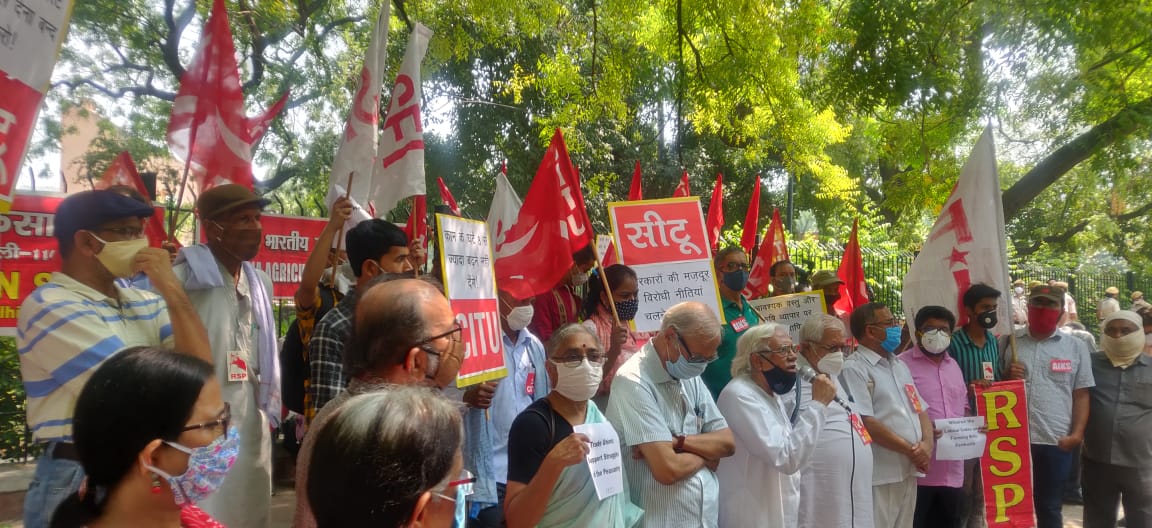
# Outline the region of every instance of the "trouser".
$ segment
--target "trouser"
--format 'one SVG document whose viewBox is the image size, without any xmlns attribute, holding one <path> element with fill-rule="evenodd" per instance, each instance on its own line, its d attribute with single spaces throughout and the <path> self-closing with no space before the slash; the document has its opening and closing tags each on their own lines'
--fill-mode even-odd
<svg viewBox="0 0 1152 528">
<path fill-rule="evenodd" d="M 1081 486 L 1082 475 L 1081 462 L 1081 447 L 1078 447 L 1072 451 L 1072 463 L 1066 483 L 1064 494 L 1064 498 L 1069 499 L 1082 499 Z"/>
<path fill-rule="evenodd" d="M 47 528 L 56 509 L 67 497 L 78 491 L 85 476 L 81 465 L 78 461 L 54 456 L 53 453 L 58 443 L 54 442 L 48 444 L 45 453 L 38 458 L 34 474 L 25 497 L 23 511 L 25 528 Z"/>
<path fill-rule="evenodd" d="M 1084 528 L 1111 528 L 1116 526 L 1118 505 L 1123 503 L 1127 527 L 1132 528 L 1152 528 L 1152 466 L 1137 468 L 1101 463 L 1084 457 L 1082 461 L 1082 488 L 1084 500 Z"/>
<path fill-rule="evenodd" d="M 496 483 L 498 504 L 480 510 L 474 518 L 470 518 L 468 522 L 468 528 L 501 528 L 505 526 L 504 511 L 503 506 L 505 498 L 506 488 L 506 484 Z"/>
<path fill-rule="evenodd" d="M 874 527 L 879 528 L 911 528 L 913 524 L 914 514 L 917 502 L 917 489 L 915 477 L 908 477 L 903 481 L 891 484 L 873 485 L 873 507 Z"/>
<path fill-rule="evenodd" d="M 962 526 L 969 528 L 986 528 L 987 524 L 985 512 L 980 459 L 965 460 L 965 472 L 963 489 L 966 496 L 966 505 L 964 509 Z"/>
<path fill-rule="evenodd" d="M 1054 445 L 1031 444 L 1033 479 L 1033 495 L 1035 512 L 1037 520 L 1037 528 L 1063 528 L 1062 511 L 1062 502 L 1065 485 L 1072 463 L 1072 453 L 1065 451 Z"/>
<path fill-rule="evenodd" d="M 962 527 L 963 514 L 967 498 L 963 488 L 958 488 L 943 486 L 918 486 L 913 526 L 917 528 L 958 528 Z"/>
</svg>

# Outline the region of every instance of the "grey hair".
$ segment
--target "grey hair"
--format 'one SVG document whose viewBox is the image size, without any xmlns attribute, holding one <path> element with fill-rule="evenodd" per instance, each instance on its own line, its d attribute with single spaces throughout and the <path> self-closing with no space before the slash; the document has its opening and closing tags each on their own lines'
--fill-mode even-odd
<svg viewBox="0 0 1152 528">
<path fill-rule="evenodd" d="M 306 489 L 318 527 L 373 526 L 400 527 L 410 518 L 421 494 L 441 486 L 454 476 L 450 473 L 461 450 L 463 435 L 461 415 L 457 405 L 426 388 L 411 386 L 392 386 L 383 390 L 352 397 L 337 408 L 316 431 Z"/>
<path fill-rule="evenodd" d="M 568 338 L 574 335 L 582 333 L 586 334 L 591 337 L 598 349 L 604 352 L 603 346 L 596 333 L 581 323 L 570 323 L 562 326 L 553 333 L 546 345 L 546 356 L 550 358 L 555 350 L 559 348 Z"/>
<path fill-rule="evenodd" d="M 670 307 L 664 314 L 661 326 L 662 331 L 671 327 L 675 329 L 681 337 L 697 337 L 707 339 L 716 339 L 720 337 L 722 329 L 716 316 L 708 307 L 700 303 L 692 302 L 683 302 Z"/>
<path fill-rule="evenodd" d="M 840 318 L 826 313 L 822 313 L 809 317 L 802 325 L 799 333 L 799 337 L 802 342 L 822 342 L 827 330 L 836 330 L 841 331 L 842 335 L 846 334 L 845 326 Z"/>
<path fill-rule="evenodd" d="M 752 354 L 763 340 L 774 336 L 781 330 L 786 328 L 782 325 L 774 322 L 766 322 L 751 327 L 740 336 L 737 342 L 735 355 L 733 356 L 730 371 L 733 378 L 750 372 L 750 358 Z"/>
</svg>

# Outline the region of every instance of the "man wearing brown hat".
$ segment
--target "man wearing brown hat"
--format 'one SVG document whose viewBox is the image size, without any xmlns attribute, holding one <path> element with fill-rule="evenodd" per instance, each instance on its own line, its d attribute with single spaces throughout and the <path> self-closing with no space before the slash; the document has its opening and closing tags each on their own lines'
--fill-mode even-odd
<svg viewBox="0 0 1152 528">
<path fill-rule="evenodd" d="M 1152 305 L 1145 300 L 1142 291 L 1134 291 L 1131 295 L 1132 307 L 1129 309 L 1134 312 L 1139 312 L 1146 309 L 1152 309 Z"/>
<path fill-rule="evenodd" d="M 1113 286 L 1111 286 L 1105 289 L 1105 297 L 1098 302 L 1096 313 L 1097 313 L 1097 320 L 1102 322 L 1107 316 L 1120 310 L 1120 305 L 1118 299 L 1119 289 Z"/>
<path fill-rule="evenodd" d="M 271 303 L 272 284 L 267 275 L 249 262 L 256 256 L 263 242 L 261 221 L 262 209 L 269 202 L 242 185 L 226 184 L 203 191 L 196 203 L 197 214 L 207 242 L 182 249 L 173 268 L 208 330 L 213 352 L 213 362 L 224 400 L 230 403 L 233 426 L 238 430 L 241 443 L 238 456 L 219 490 L 197 505 L 225 526 L 250 527 L 268 527 L 270 519 L 271 471 L 271 449 L 270 426 L 276 426 L 281 416 L 279 368 L 275 326 Z"/>
<path fill-rule="evenodd" d="M 1029 412 L 1029 427 L 1034 485 L 1033 496 L 1038 528 L 1059 528 L 1063 526 L 1061 509 L 1064 486 L 1071 470 L 1074 450 L 1082 443 L 1089 412 L 1089 389 L 1095 385 L 1090 357 L 1092 352 L 1085 342 L 1058 326 L 1064 314 L 1065 289 L 1056 286 L 1040 285 L 1032 288 L 1029 295 L 1028 326 L 1017 332 L 1017 360 L 1024 365 Z"/>
<path fill-rule="evenodd" d="M 833 306 L 840 298 L 840 286 L 844 283 L 834 271 L 826 270 L 817 270 L 811 277 L 812 291 L 823 291 L 826 313 L 839 317 L 843 317 Z"/>
</svg>

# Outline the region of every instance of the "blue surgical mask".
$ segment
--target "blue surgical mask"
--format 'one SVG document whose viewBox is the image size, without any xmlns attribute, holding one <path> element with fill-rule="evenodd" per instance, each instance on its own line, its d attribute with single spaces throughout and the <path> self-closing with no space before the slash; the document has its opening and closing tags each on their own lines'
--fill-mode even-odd
<svg viewBox="0 0 1152 528">
<path fill-rule="evenodd" d="M 675 361 L 671 362 L 667 362 L 667 370 L 670 376 L 678 380 L 687 380 L 701 375 L 707 367 L 707 363 L 697 363 L 689 362 L 686 357 L 682 356 Z"/>
<path fill-rule="evenodd" d="M 885 328 L 886 338 L 881 344 L 882 348 L 889 353 L 894 353 L 901 341 L 902 327 L 898 326 L 893 326 Z"/>
<path fill-rule="evenodd" d="M 723 284 L 728 288 L 734 291 L 742 291 L 747 284 L 749 277 L 749 272 L 745 270 L 737 270 L 723 273 L 722 278 Z"/>
</svg>

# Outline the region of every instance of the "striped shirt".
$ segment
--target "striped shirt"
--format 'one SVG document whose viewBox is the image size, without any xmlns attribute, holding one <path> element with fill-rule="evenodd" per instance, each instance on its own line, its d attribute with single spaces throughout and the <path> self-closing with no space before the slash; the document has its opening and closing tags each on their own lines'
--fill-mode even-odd
<svg viewBox="0 0 1152 528">
<path fill-rule="evenodd" d="M 115 285 L 119 299 L 110 298 L 61 272 L 52 273 L 51 280 L 34 290 L 22 304 L 18 317 L 17 342 L 21 373 L 27 397 L 27 421 L 37 442 L 59 441 L 70 442 L 72 438 L 72 418 L 77 397 L 93 371 L 103 360 L 124 349 L 137 346 L 172 346 L 174 340 L 166 304 L 160 296 L 148 291 Z"/>
<path fill-rule="evenodd" d="M 958 328 L 953 334 L 948 352 L 957 361 L 964 378 L 965 384 L 970 384 L 974 381 L 984 380 L 984 362 L 991 363 L 994 381 L 1001 381 L 1002 377 L 998 343 L 990 331 L 985 330 L 985 343 L 983 347 L 978 347 L 974 344 L 964 328 Z"/>
</svg>

